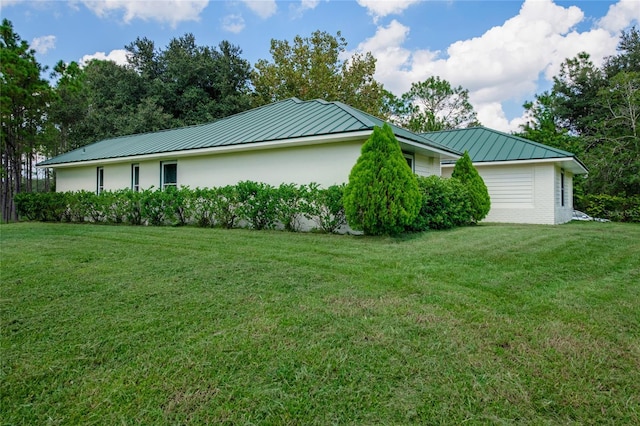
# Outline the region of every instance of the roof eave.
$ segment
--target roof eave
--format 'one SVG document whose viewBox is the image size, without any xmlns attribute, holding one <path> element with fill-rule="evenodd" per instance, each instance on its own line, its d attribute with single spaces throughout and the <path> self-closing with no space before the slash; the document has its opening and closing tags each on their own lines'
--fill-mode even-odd
<svg viewBox="0 0 640 426">
<path fill-rule="evenodd" d="M 42 168 L 63 168 L 114 163 L 146 161 L 151 160 L 173 159 L 212 154 L 219 154 L 233 152 L 282 148 L 287 147 L 311 145 L 354 141 L 368 138 L 373 130 L 361 130 L 350 132 L 343 132 L 334 134 L 310 136 L 288 139 L 283 139 L 270 141 L 219 146 L 178 151 L 171 151 L 119 157 L 103 158 L 51 164 L 38 163 L 35 167 Z"/>
<path fill-rule="evenodd" d="M 484 162 L 478 161 L 473 161 L 474 166 L 485 166 L 508 165 L 537 164 L 542 163 L 557 163 L 562 164 L 564 168 L 575 174 L 584 174 L 588 173 L 588 169 L 575 157 L 561 157 L 559 158 L 524 159 L 517 160 L 495 161 L 488 161 Z M 441 167 L 453 167 L 456 165 L 452 163 L 442 163 Z M 563 164 L 568 163 L 568 166 Z"/>
</svg>

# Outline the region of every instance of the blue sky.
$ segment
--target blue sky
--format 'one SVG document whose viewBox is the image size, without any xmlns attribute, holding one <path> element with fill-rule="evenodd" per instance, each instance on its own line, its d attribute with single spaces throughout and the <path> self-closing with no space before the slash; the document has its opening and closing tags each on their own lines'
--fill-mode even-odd
<svg viewBox="0 0 640 426">
<path fill-rule="evenodd" d="M 378 60 L 376 78 L 398 96 L 407 91 L 412 83 L 436 75 L 469 89 L 472 102 L 483 125 L 502 130 L 516 130 L 523 121 L 522 103 L 548 88 L 562 61 L 582 51 L 588 51 L 597 65 L 606 56 L 614 54 L 620 31 L 640 22 L 640 0 L 593 1 L 511 0 L 491 1 L 469 0 L 426 1 L 412 0 L 360 0 L 356 1 L 312 0 L 281 1 L 271 0 L 237 0 L 219 1 L 197 0 L 2 0 L 0 15 L 12 21 L 16 32 L 36 50 L 39 62 L 51 68 L 59 59 L 68 62 L 98 57 L 124 62 L 124 47 L 139 37 L 146 37 L 154 41 L 157 47 L 165 47 L 171 38 L 193 32 L 199 45 L 216 45 L 224 39 L 242 47 L 243 57 L 253 64 L 260 59 L 270 59 L 269 48 L 271 39 L 292 40 L 296 35 L 307 36 L 317 29 L 333 33 L 341 31 L 348 43 L 346 58 L 353 53 L 371 51 Z"/>
</svg>

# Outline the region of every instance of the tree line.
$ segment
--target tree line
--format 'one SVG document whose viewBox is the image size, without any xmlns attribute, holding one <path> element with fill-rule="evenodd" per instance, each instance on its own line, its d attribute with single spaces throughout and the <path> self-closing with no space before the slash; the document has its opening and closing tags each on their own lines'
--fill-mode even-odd
<svg viewBox="0 0 640 426">
<path fill-rule="evenodd" d="M 13 198 L 16 193 L 52 189 L 53 181 L 48 174 L 37 178 L 34 165 L 44 157 L 51 157 L 105 138 L 205 123 L 272 102 L 295 96 L 303 100 L 320 98 L 330 101 L 339 101 L 419 133 L 437 130 L 480 125 L 466 89 L 454 86 L 437 75 L 413 84 L 407 93 L 396 97 L 374 78 L 376 61 L 370 52 L 343 59 L 348 44 L 340 33 L 314 32 L 308 37 L 297 36 L 291 41 L 271 40 L 270 59 L 261 59 L 253 66 L 244 58 L 240 47 L 223 40 L 216 46 L 199 46 L 191 33 L 173 39 L 163 49 L 147 38 L 139 38 L 124 47 L 128 53 L 127 65 L 119 65 L 109 61 L 93 60 L 86 64 L 58 62 L 51 71 L 36 62 L 35 53 L 14 29 L 11 22 L 4 19 L 0 28 L 1 137 L 2 217 L 4 221 L 17 219 Z M 608 59 L 602 69 L 595 68 L 586 54 L 566 60 L 551 92 L 539 95 L 526 105 L 532 119 L 521 131 L 522 136 L 576 153 L 591 170 L 589 178 L 579 185 L 579 191 L 631 195 L 639 194 L 638 162 L 639 154 L 638 134 L 638 31 L 634 28 L 622 34 L 618 55 Z"/>
</svg>

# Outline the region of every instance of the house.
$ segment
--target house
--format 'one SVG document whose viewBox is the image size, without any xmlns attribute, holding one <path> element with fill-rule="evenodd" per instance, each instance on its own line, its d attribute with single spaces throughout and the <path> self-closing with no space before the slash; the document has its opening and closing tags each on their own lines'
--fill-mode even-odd
<svg viewBox="0 0 640 426">
<path fill-rule="evenodd" d="M 587 173 L 587 169 L 574 154 L 525 139 L 483 127 L 467 128 L 429 133 L 423 135 L 432 141 L 459 152 L 468 151 L 474 165 L 485 182 L 491 198 L 491 209 L 485 221 L 494 222 L 547 224 L 559 224 L 571 221 L 573 210 L 573 179 L 575 175 Z M 454 166 L 453 162 L 444 160 L 442 164 L 442 177 L 450 177 Z"/>
<path fill-rule="evenodd" d="M 56 171 L 56 191 L 99 191 L 129 188 L 136 190 L 171 186 L 218 187 L 233 184 L 246 180 L 258 181 L 273 185 L 284 183 L 304 184 L 313 182 L 326 186 L 346 182 L 353 166 L 360 155 L 362 146 L 371 134 L 375 126 L 382 126 L 384 121 L 339 102 L 328 102 L 320 100 L 306 101 L 292 98 L 244 112 L 207 124 L 103 140 L 39 163 L 39 167 L 50 167 Z M 447 160 L 454 160 L 461 155 L 455 150 L 396 126 L 391 126 L 399 142 L 409 165 L 417 175 L 440 175 L 440 162 Z"/>
<path fill-rule="evenodd" d="M 362 145 L 373 132 L 373 127 L 385 124 L 382 120 L 342 103 L 319 100 L 305 101 L 292 98 L 247 111 L 207 124 L 103 140 L 39 163 L 39 167 L 50 167 L 56 171 L 56 191 L 100 191 L 104 190 L 162 188 L 169 186 L 216 187 L 235 184 L 245 180 L 259 181 L 276 186 L 282 183 L 306 184 L 313 182 L 326 186 L 347 182 L 350 171 L 360 155 Z M 434 175 L 451 176 L 455 161 L 466 149 L 486 184 L 491 198 L 491 209 L 485 221 L 498 222 L 556 224 L 570 221 L 573 209 L 573 175 L 587 173 L 586 168 L 573 154 L 511 135 L 482 127 L 419 134 L 391 125 L 409 165 L 418 176 Z"/>
</svg>

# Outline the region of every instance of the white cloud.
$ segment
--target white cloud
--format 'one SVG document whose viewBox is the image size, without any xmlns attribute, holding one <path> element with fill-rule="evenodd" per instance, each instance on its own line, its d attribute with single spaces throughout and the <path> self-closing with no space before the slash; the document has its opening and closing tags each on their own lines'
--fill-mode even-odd
<svg viewBox="0 0 640 426">
<path fill-rule="evenodd" d="M 306 11 L 315 9 L 321 1 L 319 0 L 301 0 L 298 5 L 292 2 L 290 6 L 290 10 L 294 18 L 300 18 Z"/>
<path fill-rule="evenodd" d="M 38 53 L 42 54 L 46 54 L 51 49 L 55 48 L 56 38 L 54 35 L 46 35 L 48 36 L 38 37 L 33 39 L 30 45 L 30 47 Z"/>
<path fill-rule="evenodd" d="M 357 0 L 357 3 L 368 10 L 368 13 L 374 17 L 374 22 L 377 22 L 379 18 L 394 14 L 400 14 L 412 5 L 421 1 L 422 0 Z"/>
<path fill-rule="evenodd" d="M 126 24 L 135 19 L 148 20 L 154 20 L 163 23 L 169 23 L 173 28 L 179 23 L 185 21 L 195 21 L 199 20 L 200 14 L 208 4 L 210 0 L 164 0 L 160 1 L 142 0 L 82 0 L 84 5 L 99 17 L 106 17 L 113 13 L 123 12 L 123 19 Z"/>
<path fill-rule="evenodd" d="M 268 18 L 276 13 L 277 9 L 276 0 L 242 0 L 245 5 L 252 11 L 256 14 L 263 19 Z"/>
<path fill-rule="evenodd" d="M 242 16 L 237 14 L 232 14 L 224 17 L 222 21 L 222 28 L 227 31 L 234 33 L 240 33 L 245 27 L 245 22 Z"/>
<path fill-rule="evenodd" d="M 102 60 L 106 60 L 114 62 L 119 65 L 127 65 L 127 60 L 128 52 L 123 49 L 116 49 L 107 54 L 104 52 L 97 52 L 91 55 L 86 55 L 81 58 L 79 62 L 80 65 L 83 66 L 89 62 L 94 59 Z"/>
<path fill-rule="evenodd" d="M 610 6 L 607 15 L 598 21 L 598 26 L 610 32 L 617 33 L 631 25 L 635 22 L 636 24 L 640 24 L 640 1 L 636 0 L 620 0 L 619 2 Z"/>
<path fill-rule="evenodd" d="M 302 10 L 311 10 L 316 8 L 320 1 L 321 0 L 301 0 L 301 4 L 300 6 Z"/>
<path fill-rule="evenodd" d="M 562 62 L 582 51 L 590 53 L 595 64 L 600 65 L 603 57 L 614 54 L 619 35 L 597 28 L 579 33 L 574 27 L 584 19 L 584 13 L 577 6 L 565 7 L 557 5 L 550 0 L 526 0 L 517 15 L 477 37 L 452 43 L 445 51 L 411 50 L 403 47 L 411 29 L 395 20 L 387 26 L 379 26 L 375 35 L 359 44 L 356 50 L 362 52 L 371 51 L 377 59 L 376 78 L 384 84 L 387 89 L 398 95 L 408 91 L 412 82 L 423 81 L 430 76 L 440 76 L 453 84 L 469 89 L 471 101 L 482 124 L 502 130 L 516 130 L 521 118 L 507 119 L 503 105 L 507 102 L 522 102 L 540 92 L 538 85 L 540 78 L 550 81 L 558 72 Z"/>
</svg>

